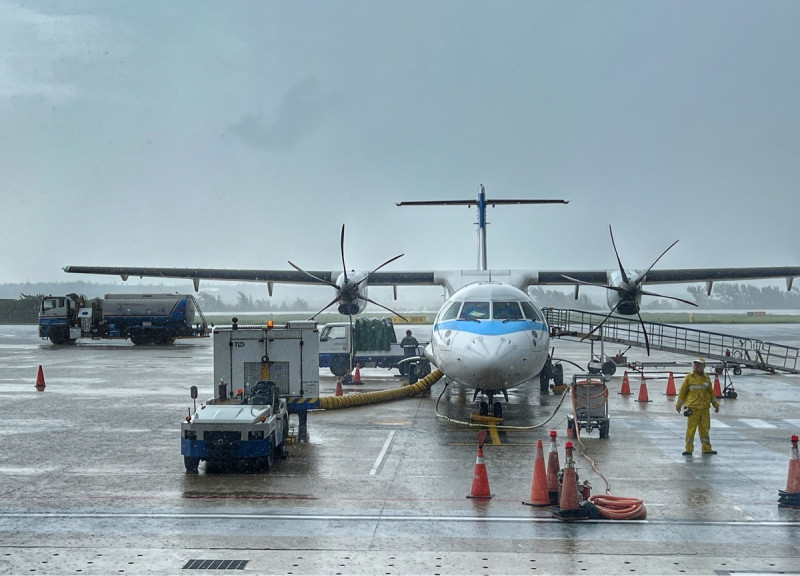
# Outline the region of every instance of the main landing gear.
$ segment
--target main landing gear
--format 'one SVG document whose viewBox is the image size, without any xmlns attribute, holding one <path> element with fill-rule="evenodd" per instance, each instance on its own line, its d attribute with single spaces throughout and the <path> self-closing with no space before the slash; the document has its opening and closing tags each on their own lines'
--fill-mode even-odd
<svg viewBox="0 0 800 576">
<path fill-rule="evenodd" d="M 492 410 L 492 415 L 496 418 L 502 418 L 503 407 L 501 402 L 493 400 L 494 394 L 498 391 L 494 390 L 486 390 L 476 389 L 473 398 L 473 402 L 476 401 L 478 394 L 483 394 L 487 397 L 488 401 L 481 401 L 479 404 L 479 416 L 489 416 L 490 406 Z M 502 390 L 505 401 L 508 402 L 508 394 L 506 390 Z"/>
</svg>

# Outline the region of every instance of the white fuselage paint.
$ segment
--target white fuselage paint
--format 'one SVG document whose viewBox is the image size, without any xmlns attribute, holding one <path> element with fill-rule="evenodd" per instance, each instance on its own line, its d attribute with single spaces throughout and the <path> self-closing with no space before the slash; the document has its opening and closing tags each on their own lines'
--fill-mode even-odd
<svg viewBox="0 0 800 576">
<path fill-rule="evenodd" d="M 528 295 L 513 286 L 497 282 L 479 282 L 466 286 L 455 292 L 441 308 L 434 323 L 431 340 L 425 351 L 426 357 L 450 379 L 468 387 L 489 391 L 502 391 L 519 385 L 538 376 L 546 362 L 549 345 L 549 332 L 543 314 Z"/>
</svg>

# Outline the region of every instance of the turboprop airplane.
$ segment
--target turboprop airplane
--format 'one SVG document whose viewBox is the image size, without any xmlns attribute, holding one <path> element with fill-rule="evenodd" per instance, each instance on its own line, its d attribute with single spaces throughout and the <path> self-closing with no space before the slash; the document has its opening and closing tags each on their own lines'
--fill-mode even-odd
<svg viewBox="0 0 800 576">
<path fill-rule="evenodd" d="M 191 279 L 197 292 L 200 279 L 265 282 L 271 296 L 274 283 L 301 284 L 324 284 L 334 288 L 336 296 L 323 310 L 337 303 L 339 312 L 351 317 L 363 311 L 368 301 L 390 310 L 365 296 L 369 285 L 393 286 L 396 295 L 397 285 L 442 286 L 449 297 L 435 317 L 431 342 L 425 349 L 425 356 L 449 379 L 486 396 L 490 402 L 481 402 L 481 413 L 488 413 L 489 404 L 497 417 L 502 414 L 502 404 L 493 401 L 493 394 L 502 393 L 507 401 L 507 390 L 538 377 L 547 359 L 549 340 L 549 330 L 542 312 L 526 292 L 531 285 L 574 285 L 576 296 L 580 285 L 601 286 L 609 290 L 608 302 L 612 313 L 639 315 L 642 295 L 658 295 L 644 289 L 644 284 L 666 284 L 704 282 L 709 295 L 714 282 L 760 279 L 786 278 L 787 290 L 791 290 L 793 278 L 800 276 L 800 267 L 770 267 L 679 269 L 654 270 L 653 267 L 669 248 L 645 271 L 625 270 L 617 253 L 618 270 L 589 271 L 490 270 L 487 266 L 486 213 L 487 206 L 530 204 L 568 203 L 564 200 L 507 199 L 487 199 L 482 185 L 477 199 L 399 202 L 398 206 L 464 205 L 478 208 L 478 266 L 476 270 L 422 271 L 379 271 L 383 267 L 401 256 L 396 256 L 370 272 L 347 270 L 344 258 L 344 226 L 341 241 L 343 271 L 305 271 L 289 261 L 294 270 L 250 270 L 183 268 L 66 266 L 63 271 L 71 273 L 118 275 L 125 281 L 131 276 Z M 679 298 L 661 296 L 691 303 Z"/>
</svg>

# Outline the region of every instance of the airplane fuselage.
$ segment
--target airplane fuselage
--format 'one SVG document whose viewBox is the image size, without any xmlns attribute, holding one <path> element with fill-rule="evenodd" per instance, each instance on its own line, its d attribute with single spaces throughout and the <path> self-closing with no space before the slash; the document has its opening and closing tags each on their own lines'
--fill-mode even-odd
<svg viewBox="0 0 800 576">
<path fill-rule="evenodd" d="M 497 282 L 478 282 L 464 287 L 455 292 L 442 307 L 434 322 L 430 344 L 425 348 L 426 357 L 450 379 L 462 385 L 486 392 L 504 391 L 519 385 L 539 375 L 546 361 L 549 347 L 549 331 L 542 312 L 526 293 L 510 285 Z"/>
</svg>

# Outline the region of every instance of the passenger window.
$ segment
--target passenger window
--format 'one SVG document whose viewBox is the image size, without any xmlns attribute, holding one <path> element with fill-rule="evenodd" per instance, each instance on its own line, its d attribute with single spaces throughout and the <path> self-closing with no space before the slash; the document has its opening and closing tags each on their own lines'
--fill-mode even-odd
<svg viewBox="0 0 800 576">
<path fill-rule="evenodd" d="M 503 302 L 497 301 L 493 303 L 493 318 L 499 320 L 519 320 L 523 318 L 518 303 L 513 301 L 509 302 Z"/>
<path fill-rule="evenodd" d="M 459 319 L 475 320 L 488 319 L 490 316 L 490 307 L 489 302 L 465 302 L 462 309 Z"/>
</svg>

